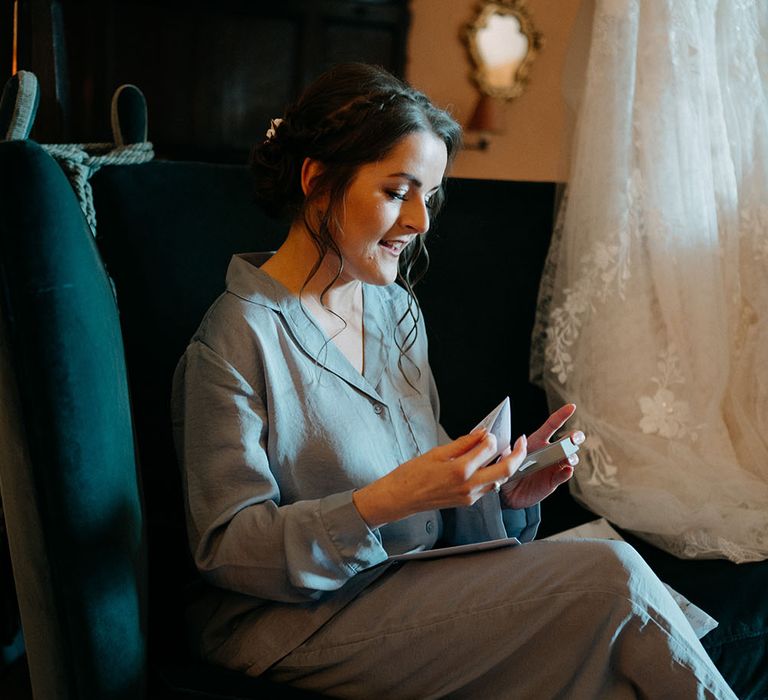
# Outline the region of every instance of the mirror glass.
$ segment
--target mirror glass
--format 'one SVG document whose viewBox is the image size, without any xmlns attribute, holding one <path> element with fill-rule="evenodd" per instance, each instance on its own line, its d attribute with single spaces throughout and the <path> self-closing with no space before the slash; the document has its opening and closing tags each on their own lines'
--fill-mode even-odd
<svg viewBox="0 0 768 700">
<path fill-rule="evenodd" d="M 517 18 L 511 15 L 505 15 L 494 14 L 489 19 L 487 26 L 477 33 L 478 52 L 486 69 L 486 76 L 489 83 L 498 89 L 513 84 L 516 72 L 528 52 L 528 39 L 520 30 L 520 24 Z"/>
<path fill-rule="evenodd" d="M 476 17 L 467 25 L 465 37 L 474 68 L 473 79 L 482 93 L 494 97 L 510 99 L 521 94 L 528 80 L 528 70 L 535 54 L 541 47 L 541 35 L 535 28 L 522 0 L 488 0 L 480 4 Z"/>
</svg>

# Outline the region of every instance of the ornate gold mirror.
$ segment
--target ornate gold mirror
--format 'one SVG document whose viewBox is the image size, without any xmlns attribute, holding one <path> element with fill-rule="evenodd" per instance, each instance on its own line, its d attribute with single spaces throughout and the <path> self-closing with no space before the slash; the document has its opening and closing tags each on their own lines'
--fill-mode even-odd
<svg viewBox="0 0 768 700">
<path fill-rule="evenodd" d="M 540 32 L 536 30 L 523 0 L 484 0 L 479 4 L 475 18 L 465 28 L 464 36 L 473 66 L 472 77 L 482 94 L 508 100 L 519 96 L 527 85 L 530 66 L 537 52 L 541 49 L 542 39 Z"/>
</svg>

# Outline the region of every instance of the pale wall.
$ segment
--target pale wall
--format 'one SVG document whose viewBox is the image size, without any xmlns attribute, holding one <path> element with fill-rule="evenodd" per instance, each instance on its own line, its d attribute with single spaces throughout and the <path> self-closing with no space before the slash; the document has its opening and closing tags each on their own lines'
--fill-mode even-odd
<svg viewBox="0 0 768 700">
<path fill-rule="evenodd" d="M 523 95 L 503 105 L 505 133 L 493 136 L 487 151 L 463 151 L 456 160 L 451 174 L 459 177 L 541 181 L 567 181 L 572 116 L 563 100 L 561 79 L 569 37 L 581 0 L 528 0 L 527 5 L 535 26 L 543 34 L 543 47 L 531 68 L 528 88 Z M 463 124 L 471 115 L 479 94 L 470 79 L 471 68 L 468 53 L 460 37 L 463 26 L 474 18 L 477 0 L 411 0 L 412 24 L 409 38 L 407 76 L 410 83 L 427 93 L 440 106 L 450 106 L 455 117 Z M 465 140 L 474 141 L 474 134 L 468 133 Z"/>
</svg>

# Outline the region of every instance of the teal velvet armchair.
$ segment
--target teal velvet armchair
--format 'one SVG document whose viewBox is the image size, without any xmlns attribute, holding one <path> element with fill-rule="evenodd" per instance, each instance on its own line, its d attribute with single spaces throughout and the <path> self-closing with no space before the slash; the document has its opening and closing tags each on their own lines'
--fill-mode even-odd
<svg viewBox="0 0 768 700">
<path fill-rule="evenodd" d="M 15 141 L 0 144 L 0 270 L 3 292 L 0 391 L 3 457 L 0 463 L 2 494 L 35 697 L 139 697 L 145 686 L 146 602 L 144 536 L 122 341 L 114 297 L 100 257 L 69 184 L 57 164 L 33 142 Z"/>
<path fill-rule="evenodd" d="M 113 286 L 97 244 L 62 169 L 38 144 L 24 139 L 0 144 L 0 481 L 33 690 L 36 698 L 144 698 L 309 696 L 206 664 L 191 655 L 186 646 L 181 611 L 186 587 L 197 584 L 186 554 L 182 505 L 167 408 L 172 367 L 208 303 L 217 294 L 222 275 L 209 272 L 225 265 L 233 246 L 239 248 L 250 228 L 249 217 L 219 196 L 227 191 L 248 210 L 246 169 L 164 163 L 112 168 L 93 184 L 102 218 L 99 239 L 115 267 Z M 223 221 L 233 233 L 218 240 L 219 255 L 194 248 L 195 228 L 207 226 L 209 232 Z M 175 237 L 164 236 L 170 217 L 177 223 Z M 131 183 L 142 182 L 142 193 L 131 193 Z M 183 201 L 168 195 L 169 182 Z M 129 209 L 134 218 L 120 218 Z M 235 227 L 227 216 L 241 220 Z"/>
</svg>

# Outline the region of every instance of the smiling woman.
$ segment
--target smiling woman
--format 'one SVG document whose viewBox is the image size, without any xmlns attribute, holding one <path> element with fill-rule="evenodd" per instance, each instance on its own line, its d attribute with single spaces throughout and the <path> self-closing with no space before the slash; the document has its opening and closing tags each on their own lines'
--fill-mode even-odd
<svg viewBox="0 0 768 700">
<path fill-rule="evenodd" d="M 456 122 L 422 95 L 381 69 L 353 63 L 330 70 L 272 126 L 252 158 L 258 199 L 271 210 L 289 215 L 287 240 L 267 262 L 250 255 L 234 256 L 227 273 L 227 290 L 209 310 L 179 363 L 174 379 L 174 430 L 184 475 L 189 537 L 196 566 L 209 585 L 189 609 L 190 632 L 204 657 L 218 664 L 339 697 L 624 697 L 657 695 L 732 698 L 676 604 L 633 549 L 618 543 L 531 543 L 539 521 L 539 502 L 574 473 L 567 459 L 509 483 L 529 449 L 541 449 L 576 410 L 572 404 L 558 409 L 540 429 L 497 456 L 495 437 L 483 428 L 451 441 L 439 423 L 439 399 L 429 364 L 425 328 L 411 285 L 430 220 L 441 204 L 443 179 L 461 138 Z M 390 558 L 411 551 L 516 537 L 525 546 L 401 563 Z M 558 661 L 551 663 L 550 635 L 558 629 Z"/>
<path fill-rule="evenodd" d="M 361 282 L 372 284 L 390 284 L 397 279 L 399 258 L 405 248 L 428 230 L 430 200 L 441 186 L 447 163 L 447 149 L 445 143 L 431 132 L 414 132 L 402 138 L 384 158 L 360 167 L 347 189 L 339 217 L 335 240 L 339 254 L 324 258 L 313 280 L 306 280 L 302 290 L 302 300 L 311 294 L 309 287 L 315 286 L 320 292 L 338 275 L 325 301 L 332 307 L 333 297 L 342 299 L 359 288 Z M 295 271 L 294 248 L 307 241 L 303 229 L 305 222 L 295 222 L 289 233 L 289 247 L 278 252 L 263 268 L 279 280 L 284 262 L 290 258 L 290 268 Z M 307 194 L 326 167 L 319 161 L 307 158 L 302 167 L 302 191 Z M 314 253 L 304 259 L 313 260 Z"/>
<path fill-rule="evenodd" d="M 407 305 L 397 327 L 407 326 L 403 343 L 394 338 L 404 355 L 418 334 L 418 309 L 411 287 L 423 271 L 421 264 L 426 261 L 422 236 L 429 228 L 429 217 L 439 209 L 446 168 L 461 143 L 461 130 L 449 114 L 433 106 L 425 96 L 383 72 L 360 64 L 332 70 L 317 80 L 283 118 L 273 121 L 266 140 L 254 151 L 252 162 L 257 198 L 271 213 L 287 215 L 292 221 L 286 242 L 261 269 L 300 298 L 304 309 L 359 373 L 364 371 L 363 283 L 382 285 L 399 280 L 407 292 Z"/>
</svg>

